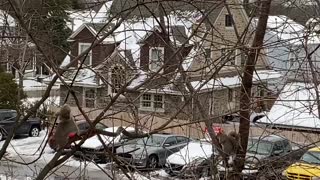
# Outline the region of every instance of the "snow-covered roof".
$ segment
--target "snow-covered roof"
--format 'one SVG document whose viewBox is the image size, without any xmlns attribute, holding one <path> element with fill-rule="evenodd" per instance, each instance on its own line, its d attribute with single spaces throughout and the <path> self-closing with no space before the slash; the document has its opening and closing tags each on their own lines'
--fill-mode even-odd
<svg viewBox="0 0 320 180">
<path fill-rule="evenodd" d="M 308 44 L 318 44 L 320 43 L 320 39 L 313 33 L 307 32 L 307 29 L 302 25 L 283 15 L 278 15 L 280 16 L 270 16 L 268 17 L 267 30 L 269 33 L 273 33 L 277 38 L 279 41 L 293 44 L 300 45 L 305 42 L 306 38 L 306 35 L 308 35 Z"/>
<path fill-rule="evenodd" d="M 119 28 L 113 33 L 112 37 L 108 37 L 114 39 L 114 41 L 119 42 L 121 41 L 119 48 L 122 49 L 130 49 L 132 53 L 134 59 L 136 63 L 139 63 L 138 60 L 140 56 L 140 46 L 139 44 L 141 40 L 145 38 L 155 29 L 160 26 L 159 22 L 160 22 L 159 18 L 157 19 L 151 17 L 148 18 L 140 19 L 128 20 L 121 24 Z M 183 33 L 187 36 L 191 34 L 192 30 L 192 24 L 198 19 L 197 12 L 184 12 L 186 13 L 180 12 L 182 13 L 169 15 L 165 17 L 165 24 L 170 27 L 174 27 L 175 28 L 171 28 L 171 34 L 176 36 L 175 40 L 171 35 L 171 39 L 178 44 L 184 43 L 184 42 L 177 42 L 178 38 L 179 31 L 180 33 L 179 40 L 182 39 Z M 182 31 L 181 27 L 185 28 Z M 177 28 L 175 27 L 179 27 L 181 31 Z"/>
<path fill-rule="evenodd" d="M 76 31 L 83 23 L 93 23 L 94 21 L 95 12 L 92 10 L 86 10 L 80 11 L 76 10 L 78 11 L 68 11 L 70 21 L 67 21 L 67 25 L 72 31 Z"/>
<path fill-rule="evenodd" d="M 86 68 L 82 68 L 84 69 L 81 69 L 77 72 L 77 70 L 71 70 L 64 73 L 63 76 L 66 83 L 71 83 L 76 74 L 77 73 L 77 75 L 74 82 L 74 85 L 94 86 L 98 86 L 98 84 L 96 74 L 93 70 Z"/>
<path fill-rule="evenodd" d="M 66 83 L 72 83 L 73 80 L 75 76 L 76 76 L 76 77 L 73 83 L 74 87 L 75 86 L 96 87 L 100 85 L 99 84 L 95 71 L 94 73 L 94 70 L 87 68 L 80 69 L 78 72 L 77 69 L 71 68 L 69 70 L 64 73 L 62 77 Z M 55 75 L 53 75 L 44 79 L 43 81 L 47 83 L 50 82 Z M 58 79 L 57 82 L 59 84 L 62 82 Z M 77 72 L 77 76 L 76 75 Z"/>
<path fill-rule="evenodd" d="M 208 81 L 203 87 L 202 84 L 205 83 L 205 80 L 191 82 L 191 85 L 196 89 L 197 89 L 201 86 L 201 89 L 199 90 L 208 90 L 217 88 L 221 88 L 230 87 L 228 88 L 239 86 L 241 80 L 239 76 L 237 75 L 238 76 L 228 77 L 219 77 L 215 79 L 210 79 L 212 80 Z M 260 70 L 255 72 L 253 78 L 253 82 L 267 81 L 269 80 L 278 79 L 282 77 L 283 76 L 279 73 L 275 71 L 271 70 Z"/>
<path fill-rule="evenodd" d="M 104 3 L 96 14 L 95 13 L 94 20 L 92 21 L 99 23 L 108 21 L 107 20 L 107 19 L 111 5 L 112 5 L 113 1 L 108 1 Z"/>
<path fill-rule="evenodd" d="M 47 86 L 48 87 L 46 83 L 40 82 L 35 79 L 24 79 L 23 82 L 23 90 L 26 91 L 31 91 L 46 90 Z M 56 86 L 56 85 L 51 88 L 53 89 L 59 89 L 59 86 Z M 20 80 L 16 79 L 16 82 L 19 83 L 19 81 Z"/>
<path fill-rule="evenodd" d="M 5 11 L 1 10 L 0 11 L 0 26 L 11 27 L 15 27 L 16 23 L 14 18 Z"/>
<path fill-rule="evenodd" d="M 284 88 L 275 102 L 267 116 L 262 118 L 258 120 L 258 122 L 267 123 L 278 125 L 291 126 L 297 127 L 312 128 L 320 128 L 320 121 L 318 113 L 318 109 L 316 99 L 316 92 L 313 84 L 303 83 L 288 83 Z"/>
</svg>

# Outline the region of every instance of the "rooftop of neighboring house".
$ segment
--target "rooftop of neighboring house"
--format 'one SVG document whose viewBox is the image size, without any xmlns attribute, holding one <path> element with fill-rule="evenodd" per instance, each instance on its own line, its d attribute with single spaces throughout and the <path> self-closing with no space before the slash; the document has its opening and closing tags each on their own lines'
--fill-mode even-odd
<svg viewBox="0 0 320 180">
<path fill-rule="evenodd" d="M 267 32 L 274 34 L 278 42 L 295 44 L 296 45 L 302 45 L 308 37 L 308 44 L 319 44 L 320 40 L 316 34 L 308 31 L 308 29 L 304 26 L 283 15 L 278 15 L 280 16 L 269 16 L 268 19 L 267 28 Z M 270 40 L 268 39 L 264 39 L 268 41 Z M 272 37 L 267 37 L 270 38 Z"/>
<path fill-rule="evenodd" d="M 139 7 L 137 7 L 137 0 L 113 0 L 110 10 L 111 15 L 117 15 L 121 14 L 123 16 L 131 18 L 142 17 L 161 16 L 162 12 L 164 15 L 172 13 L 200 11 L 205 12 L 210 12 L 208 16 L 209 22 L 213 24 L 218 16 L 223 6 L 223 1 L 165 1 L 147 0 L 139 2 Z M 128 11 L 131 13 L 127 16 Z"/>
<path fill-rule="evenodd" d="M 206 91 L 211 91 L 215 89 L 231 88 L 240 86 L 241 78 L 239 75 L 235 75 L 237 76 L 225 77 L 217 77 L 213 79 L 208 80 L 192 81 L 191 84 L 192 85 L 194 89 L 199 89 L 201 92 Z M 271 70 L 256 70 L 258 71 L 254 72 L 253 79 L 253 83 L 260 82 L 268 81 L 271 82 L 272 80 L 276 81 L 280 81 L 283 77 L 281 74 L 275 71 Z"/>
<path fill-rule="evenodd" d="M 295 83 L 290 83 L 286 85 L 280 93 L 278 97 L 270 111 L 267 116 L 262 118 L 257 121 L 263 123 L 272 124 L 282 126 L 289 126 L 299 128 L 320 128 L 320 121 L 318 113 L 318 107 L 316 101 L 316 92 L 314 84 L 310 83 L 298 82 L 293 82 Z"/>
</svg>

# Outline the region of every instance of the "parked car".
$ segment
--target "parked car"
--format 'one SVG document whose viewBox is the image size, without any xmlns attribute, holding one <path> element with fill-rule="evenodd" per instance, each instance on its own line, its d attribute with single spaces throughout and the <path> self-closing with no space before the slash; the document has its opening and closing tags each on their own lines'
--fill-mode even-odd
<svg viewBox="0 0 320 180">
<path fill-rule="evenodd" d="M 191 140 L 187 137 L 177 135 L 167 134 L 154 134 L 148 137 L 138 139 L 135 143 L 124 145 L 118 148 L 116 152 L 119 157 L 126 162 L 136 167 L 147 168 L 153 169 L 159 166 L 165 165 L 167 157 L 176 152 L 187 145 Z"/>
<path fill-rule="evenodd" d="M 283 173 L 284 176 L 288 179 L 296 180 L 301 179 L 319 180 L 320 178 L 320 147 L 315 147 L 310 149 L 303 155 L 299 161 L 289 166 Z"/>
<path fill-rule="evenodd" d="M 4 109 L 0 109 L 0 140 L 4 139 L 8 134 L 14 127 L 16 123 L 17 113 L 17 111 L 16 110 Z M 41 122 L 40 118 L 34 117 L 30 117 L 27 121 L 23 122 L 20 127 L 16 130 L 15 135 L 28 135 L 32 137 L 34 137 L 39 136 L 41 129 Z"/>
<path fill-rule="evenodd" d="M 108 161 L 108 156 L 106 155 L 104 146 L 97 135 L 96 135 L 87 139 L 80 147 L 80 151 L 77 151 L 74 156 L 77 158 L 84 158 L 88 160 L 92 160 L 98 163 L 103 163 Z M 124 134 L 120 133 L 118 136 L 114 137 L 104 135 L 100 135 L 104 143 L 109 149 L 112 152 L 116 152 L 116 150 L 119 146 L 123 145 L 132 141 L 133 139 L 124 135 Z M 110 132 L 117 132 L 120 127 L 111 127 L 103 129 L 103 131 Z M 131 132 L 136 132 L 135 128 L 131 127 L 125 127 L 126 131 Z M 80 141 L 75 142 L 79 144 Z"/>
<path fill-rule="evenodd" d="M 288 166 L 288 163 L 295 161 L 299 159 L 304 152 L 300 149 L 295 150 L 293 149 L 289 140 L 283 137 L 275 135 L 269 135 L 261 137 L 261 136 L 257 137 L 253 137 L 249 138 L 246 157 L 246 162 L 245 169 L 242 174 L 246 174 L 250 177 L 255 176 L 260 176 L 262 175 L 270 179 L 281 176 L 283 169 Z"/>
<path fill-rule="evenodd" d="M 85 133 L 89 130 L 90 126 L 89 123 L 85 120 L 80 120 L 75 122 L 78 127 L 80 135 L 88 135 Z M 51 149 L 56 150 L 57 146 L 55 139 L 55 134 L 56 130 L 55 126 L 56 128 L 57 122 L 56 124 L 52 131 L 49 135 L 49 138 L 48 143 Z M 107 126 L 101 123 L 98 123 L 95 128 L 98 129 L 103 129 L 107 128 Z M 81 139 L 83 137 L 79 136 L 74 136 L 73 139 L 69 142 L 73 142 Z M 90 137 L 91 137 L 97 133 L 95 131 L 91 131 L 91 133 L 87 136 Z M 65 146 L 66 148 L 70 148 L 71 143 L 70 145 L 70 143 Z"/>
<path fill-rule="evenodd" d="M 169 156 L 166 161 L 165 170 L 169 175 L 184 177 L 198 178 L 203 177 L 209 175 L 209 167 L 213 149 L 211 143 L 204 141 L 191 141 L 183 148 L 179 151 Z"/>
</svg>

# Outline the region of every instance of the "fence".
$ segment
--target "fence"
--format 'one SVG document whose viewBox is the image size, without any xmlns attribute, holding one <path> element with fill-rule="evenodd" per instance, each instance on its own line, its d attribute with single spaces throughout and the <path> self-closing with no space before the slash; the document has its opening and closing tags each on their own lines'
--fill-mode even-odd
<svg viewBox="0 0 320 180">
<path fill-rule="evenodd" d="M 169 119 L 161 117 L 157 117 L 151 114 L 140 114 L 136 121 L 131 113 L 123 112 L 119 113 L 110 111 L 108 111 L 106 117 L 101 121 L 108 126 L 121 126 L 125 127 L 130 126 L 134 126 L 136 125 L 143 128 L 146 131 L 152 130 L 160 127 L 168 121 Z M 287 138 L 293 142 L 301 144 L 317 144 L 320 139 L 320 134 L 312 132 L 301 132 L 294 130 L 273 129 L 263 126 L 255 125 L 250 127 L 250 136 L 260 136 L 264 135 L 273 134 L 279 135 Z M 197 123 L 191 123 L 187 120 L 174 119 L 172 122 L 170 122 L 162 132 L 172 133 L 186 136 L 198 139 L 204 138 L 205 134 L 204 130 L 205 126 L 203 122 Z M 223 128 L 226 133 L 233 131 L 238 131 L 239 123 L 232 123 L 230 124 L 214 124 L 214 126 L 219 126 Z M 99 110 L 91 111 L 84 109 L 90 119 L 94 119 L 101 111 Z M 73 114 L 82 114 L 76 109 L 78 108 L 73 108 Z M 80 116 L 76 116 L 77 119 L 84 119 Z"/>
</svg>

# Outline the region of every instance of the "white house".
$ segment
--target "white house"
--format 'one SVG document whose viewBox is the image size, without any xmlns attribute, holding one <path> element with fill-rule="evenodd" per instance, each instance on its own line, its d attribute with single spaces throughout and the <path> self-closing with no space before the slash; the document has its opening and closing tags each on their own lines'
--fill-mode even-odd
<svg viewBox="0 0 320 180">
<path fill-rule="evenodd" d="M 282 73 L 292 80 L 294 79 L 303 80 L 310 79 L 310 64 L 308 60 L 308 55 L 315 50 L 315 48 L 320 44 L 320 40 L 314 33 L 309 31 L 305 26 L 299 24 L 285 16 L 269 16 L 268 21 L 267 27 L 267 31 L 264 39 L 264 43 L 267 53 L 267 59 L 270 67 L 274 68 L 273 69 Z M 320 67 L 318 60 L 320 59 L 320 49 L 317 49 L 311 56 L 311 61 L 314 67 Z"/>
</svg>

